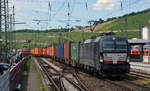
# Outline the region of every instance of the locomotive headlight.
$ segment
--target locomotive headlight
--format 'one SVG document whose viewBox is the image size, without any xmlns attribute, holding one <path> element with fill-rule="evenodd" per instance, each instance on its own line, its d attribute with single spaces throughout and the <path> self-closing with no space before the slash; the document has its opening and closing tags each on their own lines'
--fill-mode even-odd
<svg viewBox="0 0 150 91">
<path fill-rule="evenodd" d="M 131 62 L 130 61 L 130 57 L 128 55 L 127 59 L 127 63 Z"/>
<path fill-rule="evenodd" d="M 100 58 L 100 62 L 103 62 L 104 61 L 103 58 Z"/>
<path fill-rule="evenodd" d="M 100 62 L 103 62 L 103 59 L 100 59 Z"/>
</svg>

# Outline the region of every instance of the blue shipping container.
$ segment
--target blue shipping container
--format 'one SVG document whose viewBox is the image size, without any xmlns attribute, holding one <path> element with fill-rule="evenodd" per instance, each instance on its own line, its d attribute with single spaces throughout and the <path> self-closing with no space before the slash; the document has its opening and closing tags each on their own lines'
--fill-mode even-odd
<svg viewBox="0 0 150 91">
<path fill-rule="evenodd" d="M 61 44 L 60 47 L 60 57 L 63 58 L 64 58 L 64 44 Z"/>
<path fill-rule="evenodd" d="M 57 45 L 56 48 L 56 56 L 59 57 L 59 45 Z"/>
<path fill-rule="evenodd" d="M 57 46 L 56 49 L 57 52 L 56 53 L 57 57 L 64 58 L 64 44 L 61 44 Z"/>
</svg>

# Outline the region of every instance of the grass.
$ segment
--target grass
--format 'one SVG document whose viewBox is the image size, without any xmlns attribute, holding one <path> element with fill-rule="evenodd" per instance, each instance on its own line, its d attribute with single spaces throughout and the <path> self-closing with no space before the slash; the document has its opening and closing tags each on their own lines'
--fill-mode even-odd
<svg viewBox="0 0 150 91">
<path fill-rule="evenodd" d="M 29 73 L 31 62 L 31 60 L 27 60 L 24 66 L 24 69 L 21 75 L 21 77 L 20 81 L 22 88 L 21 86 L 21 91 L 25 91 L 23 90 L 27 88 L 27 87 L 23 81 L 26 80 L 27 80 Z M 44 84 L 43 84 L 41 76 L 39 72 L 38 71 L 37 65 L 35 64 L 33 64 L 33 65 L 36 70 L 38 74 L 38 78 L 40 79 L 40 87 L 41 91 L 46 91 Z"/>
<path fill-rule="evenodd" d="M 27 88 L 25 87 L 27 86 L 25 86 L 23 81 L 28 79 L 24 79 L 29 76 L 28 75 L 30 69 L 31 61 L 29 60 L 28 59 L 25 63 L 23 71 L 21 74 L 20 82 L 21 84 L 21 91 L 22 91 Z"/>
<path fill-rule="evenodd" d="M 139 38 L 139 32 L 132 31 L 128 31 L 127 33 L 128 39 L 131 39 L 137 37 L 135 38 Z M 116 36 L 124 36 L 124 32 L 118 32 L 114 34 L 118 35 Z"/>
<path fill-rule="evenodd" d="M 78 42 L 83 40 L 84 37 L 84 41 L 85 40 L 92 37 L 93 35 L 96 36 L 100 36 L 100 33 L 94 33 L 86 32 L 85 31 L 84 36 L 83 38 L 83 33 L 81 32 L 65 32 L 61 33 L 60 40 L 60 43 L 63 43 L 71 41 L 74 42 Z M 59 44 L 59 36 L 60 34 L 58 32 L 54 33 L 53 32 L 50 32 L 46 33 L 39 33 L 39 38 L 37 39 L 36 37 L 36 41 L 37 47 L 46 47 L 51 45 L 55 45 Z M 27 33 L 24 32 L 20 33 L 16 33 L 16 37 L 17 35 L 16 39 L 21 41 L 22 40 L 31 40 L 31 41 L 30 45 L 28 42 L 17 42 L 17 46 L 18 48 L 22 48 L 24 46 L 30 46 L 30 48 L 34 48 L 35 42 L 35 33 Z M 128 31 L 128 33 L 127 34 L 129 39 L 137 37 L 136 38 L 140 37 L 139 36 L 139 32 L 132 31 Z M 122 32 L 118 32 L 116 33 L 115 34 L 115 35 L 120 36 L 124 36 L 124 33 Z"/>
<path fill-rule="evenodd" d="M 63 32 L 60 34 L 59 32 L 53 33 L 54 32 L 43 33 L 39 33 L 38 38 L 39 36 L 38 40 L 37 37 L 35 38 L 35 34 L 37 36 L 37 32 L 36 34 L 34 33 L 29 33 L 23 32 L 21 33 L 16 33 L 16 40 L 21 40 L 19 41 L 26 40 L 31 40 L 30 47 L 33 48 L 34 43 L 35 45 L 35 41 L 36 39 L 36 42 L 38 46 L 36 47 L 45 47 L 51 45 L 55 45 L 59 44 L 59 37 L 60 39 L 60 43 L 63 43 L 71 41 L 74 42 L 78 42 L 83 40 L 82 34 L 83 36 L 82 32 Z M 85 33 L 84 34 L 84 40 L 90 38 L 94 35 L 94 36 L 98 36 L 100 34 L 98 33 L 92 33 L 94 34 L 87 32 Z M 22 42 L 17 42 L 17 47 L 20 48 L 21 48 L 25 45 L 29 46 L 29 43 L 28 43 L 24 41 Z"/>
<path fill-rule="evenodd" d="M 148 22 L 150 19 L 150 15 L 149 17 L 150 13 L 150 9 L 148 10 L 146 11 L 148 12 L 142 12 L 138 14 L 131 16 L 127 16 L 127 29 L 130 30 L 135 30 L 136 28 L 136 30 L 140 28 L 140 25 L 146 26 L 150 26 L 150 23 Z M 124 23 L 125 17 L 116 19 L 115 20 L 113 23 L 106 25 L 103 27 L 99 29 L 98 30 L 98 31 L 105 30 L 123 30 L 124 28 Z"/>
<path fill-rule="evenodd" d="M 150 79 L 146 79 L 135 77 L 137 76 L 133 76 L 129 74 L 124 76 L 126 77 L 125 78 L 129 80 L 133 81 L 138 84 L 145 84 L 143 85 L 148 84 L 149 84 L 150 80 Z"/>
<path fill-rule="evenodd" d="M 41 75 L 38 70 L 38 68 L 37 64 L 34 63 L 34 67 L 38 73 L 38 77 L 40 80 L 40 90 L 42 91 L 46 91 L 45 87 L 42 80 Z"/>
</svg>

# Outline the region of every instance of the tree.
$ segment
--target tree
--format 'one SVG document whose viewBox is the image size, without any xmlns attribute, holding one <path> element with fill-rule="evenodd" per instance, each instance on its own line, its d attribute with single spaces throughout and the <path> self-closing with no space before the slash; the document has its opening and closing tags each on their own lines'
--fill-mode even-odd
<svg viewBox="0 0 150 91">
<path fill-rule="evenodd" d="M 94 22 L 93 25 L 97 25 L 105 22 L 104 21 L 101 17 L 98 21 L 92 21 Z"/>
<path fill-rule="evenodd" d="M 101 17 L 99 20 L 99 24 L 104 23 L 104 21 Z"/>
</svg>

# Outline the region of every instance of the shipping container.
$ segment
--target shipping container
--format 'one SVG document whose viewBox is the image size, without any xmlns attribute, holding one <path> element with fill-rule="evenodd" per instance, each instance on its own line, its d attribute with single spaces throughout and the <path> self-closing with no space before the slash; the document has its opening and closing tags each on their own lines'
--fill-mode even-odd
<svg viewBox="0 0 150 91">
<path fill-rule="evenodd" d="M 43 48 L 38 48 L 38 55 L 43 55 Z"/>
<path fill-rule="evenodd" d="M 79 60 L 79 55 L 80 47 L 80 43 L 71 43 L 71 59 L 77 61 Z"/>
<path fill-rule="evenodd" d="M 56 56 L 56 46 L 51 46 L 50 49 L 50 56 Z"/>
<path fill-rule="evenodd" d="M 34 50 L 31 50 L 31 54 L 34 55 Z"/>
<path fill-rule="evenodd" d="M 34 54 L 37 55 L 38 55 L 39 51 L 39 49 L 38 48 L 34 48 Z"/>
<path fill-rule="evenodd" d="M 50 47 L 48 47 L 47 50 L 47 56 L 50 56 Z"/>
<path fill-rule="evenodd" d="M 57 45 L 56 48 L 56 56 L 59 57 L 59 45 Z"/>
<path fill-rule="evenodd" d="M 43 55 L 46 56 L 47 54 L 47 48 L 43 48 Z"/>
<path fill-rule="evenodd" d="M 61 45 L 57 45 L 56 52 L 57 57 L 62 58 L 64 58 L 64 44 L 59 44 Z"/>
<path fill-rule="evenodd" d="M 71 47 L 70 49 L 71 45 L 70 47 L 71 43 L 72 42 L 67 42 L 69 43 L 65 43 L 64 46 L 64 58 L 70 59 L 71 57 L 70 58 L 71 54 Z"/>
<path fill-rule="evenodd" d="M 24 55 L 30 55 L 31 52 L 29 48 L 22 48 L 21 52 L 23 56 Z"/>
</svg>

